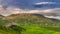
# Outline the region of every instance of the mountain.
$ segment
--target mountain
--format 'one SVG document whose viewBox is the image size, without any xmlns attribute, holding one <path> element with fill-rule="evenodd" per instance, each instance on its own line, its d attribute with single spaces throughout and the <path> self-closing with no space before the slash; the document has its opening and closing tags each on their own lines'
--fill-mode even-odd
<svg viewBox="0 0 60 34">
<path fill-rule="evenodd" d="M 44 15 L 36 14 L 12 14 L 12 15 L 0 18 L 0 33 L 5 34 L 28 34 L 26 33 L 31 34 L 38 34 L 39 33 L 46 34 L 47 31 L 48 33 L 49 34 L 51 33 L 54 34 L 57 32 L 60 32 L 60 27 L 59 29 L 60 23 L 60 21 L 58 20 L 53 19 L 49 19 L 43 16 Z M 57 30 L 54 30 L 55 29 Z M 41 33 L 41 31 L 42 31 L 42 32 Z M 46 32 L 45 33 L 45 31 L 46 31 Z M 52 33 L 53 32 L 55 33 Z"/>
</svg>

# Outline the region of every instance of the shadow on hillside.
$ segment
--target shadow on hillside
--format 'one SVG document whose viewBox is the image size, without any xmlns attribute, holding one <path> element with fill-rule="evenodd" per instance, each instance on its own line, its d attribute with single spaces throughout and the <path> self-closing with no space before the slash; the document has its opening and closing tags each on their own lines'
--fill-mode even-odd
<svg viewBox="0 0 60 34">
<path fill-rule="evenodd" d="M 33 15 L 41 17 L 45 17 L 43 15 L 39 14 L 31 14 Z"/>
<path fill-rule="evenodd" d="M 25 29 L 24 28 L 19 26 L 14 26 L 14 24 L 11 28 L 10 26 L 11 29 L 17 32 L 19 33 L 17 34 L 21 34 L 21 32 L 27 30 Z"/>
<path fill-rule="evenodd" d="M 11 26 L 8 28 L 1 26 L 0 27 L 1 30 L 7 32 L 11 33 L 12 34 L 21 34 L 22 31 L 23 33 L 26 29 L 22 27 L 18 26 L 13 26 L 15 25 Z"/>
</svg>

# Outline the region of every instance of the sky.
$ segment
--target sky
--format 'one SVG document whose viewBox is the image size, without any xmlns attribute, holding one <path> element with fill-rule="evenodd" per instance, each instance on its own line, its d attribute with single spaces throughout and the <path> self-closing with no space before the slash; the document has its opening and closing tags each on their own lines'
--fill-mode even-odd
<svg viewBox="0 0 60 34">
<path fill-rule="evenodd" d="M 45 2 L 51 2 L 56 4 L 49 5 L 48 7 L 45 6 L 45 8 L 56 8 L 60 8 L 60 0 L 0 0 L 0 4 L 4 6 L 5 6 L 5 8 L 8 6 L 13 6 L 17 7 L 21 9 L 31 9 L 29 8 L 34 9 L 34 5 L 32 4 L 43 2 L 47 3 Z M 42 4 L 41 3 L 41 5 L 42 5 Z"/>
<path fill-rule="evenodd" d="M 48 16 L 53 16 L 57 15 L 55 16 L 60 16 L 60 0 L 0 0 L 0 14 L 4 16 L 8 16 L 12 14 L 25 13 L 36 13 Z M 52 14 L 53 14 L 54 15 L 52 15 Z"/>
</svg>

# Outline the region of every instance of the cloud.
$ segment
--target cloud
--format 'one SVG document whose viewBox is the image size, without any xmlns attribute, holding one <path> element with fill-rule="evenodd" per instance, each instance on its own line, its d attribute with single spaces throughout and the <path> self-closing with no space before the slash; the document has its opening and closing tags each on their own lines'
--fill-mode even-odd
<svg viewBox="0 0 60 34">
<path fill-rule="evenodd" d="M 35 3 L 35 5 L 47 4 L 56 4 L 56 2 L 38 2 L 40 3 Z"/>
<path fill-rule="evenodd" d="M 60 20 L 60 16 L 50 16 L 44 15 L 45 17 L 50 18 L 56 19 Z"/>
<path fill-rule="evenodd" d="M 48 13 L 43 13 L 44 17 L 56 19 L 60 20 L 60 8 L 55 8 L 53 9 L 49 9 L 50 12 Z"/>
<path fill-rule="evenodd" d="M 20 13 L 21 9 L 15 7 L 9 6 L 8 8 L 4 9 L 2 5 L 0 5 L 0 14 L 4 16 L 8 16 L 12 14 L 16 14 Z"/>
<path fill-rule="evenodd" d="M 14 3 L 13 0 L 0 0 L 0 15 L 7 16 L 12 15 L 10 14 L 15 14 L 19 13 L 21 9 L 16 7 L 16 6 L 11 5 Z M 12 2 L 13 2 L 13 3 L 12 4 Z"/>
<path fill-rule="evenodd" d="M 31 10 L 23 10 L 19 8 L 13 7 L 15 6 L 10 6 L 5 9 L 4 9 L 2 5 L 0 5 L 0 14 L 4 16 L 8 16 L 12 14 L 25 13 L 33 13 L 45 15 L 54 15 L 52 16 L 56 15 L 59 16 L 60 14 L 60 8 L 48 9 L 43 9 L 39 10 L 41 9 Z"/>
<path fill-rule="evenodd" d="M 60 8 L 55 8 L 53 9 L 40 9 L 32 10 L 26 11 L 24 12 L 33 13 L 38 13 L 45 14 L 56 13 L 60 13 Z"/>
<path fill-rule="evenodd" d="M 60 16 L 60 8 L 55 8 L 53 9 L 48 9 L 45 14 L 48 15 L 55 15 Z M 48 12 L 50 13 L 47 13 Z"/>
<path fill-rule="evenodd" d="M 60 15 L 60 8 L 54 8 L 54 9 L 36 9 L 34 11 L 30 5 L 32 5 L 33 4 L 33 2 L 32 3 L 30 1 L 27 1 L 27 0 L 25 1 L 25 0 L 19 0 L 17 1 L 17 0 L 14 1 L 14 0 L 0 0 L 0 14 L 4 16 L 8 16 L 12 14 L 18 14 L 18 13 L 36 13 L 36 14 L 42 14 L 42 15 L 53 15 L 53 16 L 56 15 L 59 16 Z M 56 4 L 56 2 L 39 2 L 39 3 L 35 3 L 35 4 Z M 26 10 L 20 8 L 26 8 Z M 30 7 L 32 10 L 29 10 Z M 15 5 L 17 5 L 16 7 Z M 18 8 L 17 6 L 19 6 Z M 18 1 L 19 1 L 19 2 Z M 28 3 L 27 2 L 28 2 Z M 26 4 L 27 3 L 27 4 Z M 27 5 L 28 4 L 28 5 Z M 29 4 L 30 4 L 30 5 Z"/>
</svg>

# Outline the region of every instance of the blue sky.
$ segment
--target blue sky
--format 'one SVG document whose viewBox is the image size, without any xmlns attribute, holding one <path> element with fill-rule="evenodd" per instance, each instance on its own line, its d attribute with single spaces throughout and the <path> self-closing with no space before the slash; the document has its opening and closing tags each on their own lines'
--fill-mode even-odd
<svg viewBox="0 0 60 34">
<path fill-rule="evenodd" d="M 13 2 L 12 0 L 10 4 L 17 7 L 27 9 L 33 8 L 34 6 L 33 5 L 34 3 L 45 2 L 55 2 L 57 3 L 51 6 L 46 7 L 49 8 L 49 7 L 52 8 L 60 8 L 60 0 L 14 0 Z"/>
<path fill-rule="evenodd" d="M 55 2 L 57 3 L 51 6 L 46 7 L 49 8 L 49 7 L 52 8 L 60 8 L 60 0 L 0 0 L 1 2 L 0 3 L 6 7 L 11 6 L 17 7 L 23 9 L 27 9 L 35 7 L 31 5 L 35 4 L 33 3 L 45 2 Z"/>
</svg>

